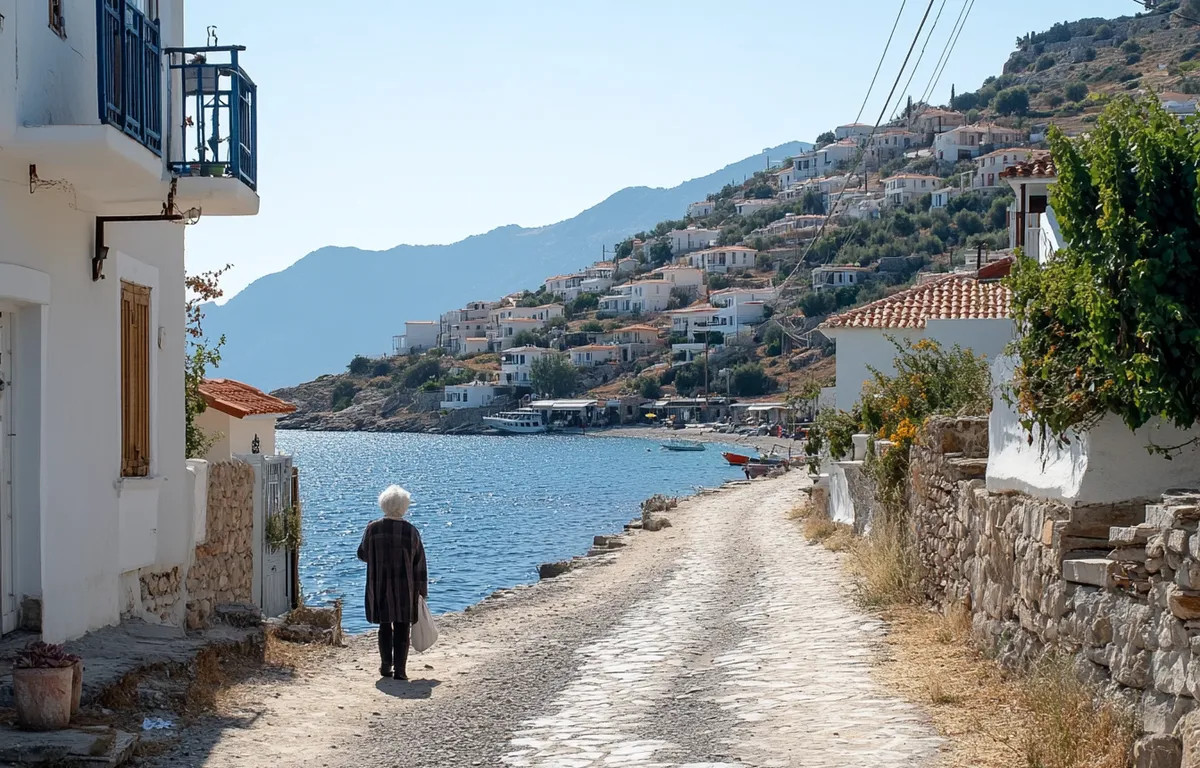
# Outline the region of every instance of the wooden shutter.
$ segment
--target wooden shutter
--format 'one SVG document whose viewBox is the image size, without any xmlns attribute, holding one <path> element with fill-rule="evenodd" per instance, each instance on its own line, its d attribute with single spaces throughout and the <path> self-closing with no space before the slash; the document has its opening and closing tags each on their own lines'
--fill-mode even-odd
<svg viewBox="0 0 1200 768">
<path fill-rule="evenodd" d="M 121 399 L 122 427 L 122 463 L 121 476 L 126 477 L 143 477 L 149 475 L 150 461 L 150 288 L 121 281 Z"/>
</svg>

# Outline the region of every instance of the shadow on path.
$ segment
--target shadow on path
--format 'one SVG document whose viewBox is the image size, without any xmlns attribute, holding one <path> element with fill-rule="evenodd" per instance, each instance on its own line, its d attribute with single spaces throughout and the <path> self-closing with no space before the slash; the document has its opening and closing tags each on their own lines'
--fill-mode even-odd
<svg viewBox="0 0 1200 768">
<path fill-rule="evenodd" d="M 388 678 L 381 678 L 376 682 L 375 687 L 384 694 L 401 699 L 417 700 L 430 698 L 434 688 L 441 684 L 441 680 L 431 679 L 421 679 L 399 680 Z"/>
</svg>

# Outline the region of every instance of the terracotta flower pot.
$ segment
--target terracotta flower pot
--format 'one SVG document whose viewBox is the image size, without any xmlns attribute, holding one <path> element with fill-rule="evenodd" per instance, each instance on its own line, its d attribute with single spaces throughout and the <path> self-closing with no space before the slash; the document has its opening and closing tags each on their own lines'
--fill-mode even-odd
<svg viewBox="0 0 1200 768">
<path fill-rule="evenodd" d="M 81 703 L 83 672 L 83 665 L 82 661 L 78 661 L 72 666 L 73 674 L 71 704 L 71 712 L 72 716 L 79 711 Z"/>
<path fill-rule="evenodd" d="M 23 729 L 41 731 L 62 729 L 69 725 L 71 713 L 74 667 L 57 668 L 13 668 L 13 684 L 18 724 Z"/>
</svg>

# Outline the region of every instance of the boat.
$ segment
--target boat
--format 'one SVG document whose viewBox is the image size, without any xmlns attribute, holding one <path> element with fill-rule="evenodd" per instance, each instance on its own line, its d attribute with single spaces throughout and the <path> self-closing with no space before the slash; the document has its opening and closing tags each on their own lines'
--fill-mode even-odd
<svg viewBox="0 0 1200 768">
<path fill-rule="evenodd" d="M 486 416 L 481 419 L 485 424 L 501 432 L 519 434 L 540 433 L 548 431 L 548 425 L 543 421 L 541 412 L 530 408 L 523 408 L 513 411 L 504 411 L 491 416 Z"/>
<path fill-rule="evenodd" d="M 731 466 L 743 466 L 749 463 L 752 459 L 752 457 L 746 455 L 729 452 L 723 452 L 722 455 Z"/>
<path fill-rule="evenodd" d="M 662 448 L 672 451 L 704 451 L 705 447 L 702 442 L 676 439 L 672 439 L 662 443 Z"/>
<path fill-rule="evenodd" d="M 745 466 L 748 477 L 755 478 L 764 476 L 772 469 L 771 465 L 759 463 L 752 463 Z"/>
</svg>

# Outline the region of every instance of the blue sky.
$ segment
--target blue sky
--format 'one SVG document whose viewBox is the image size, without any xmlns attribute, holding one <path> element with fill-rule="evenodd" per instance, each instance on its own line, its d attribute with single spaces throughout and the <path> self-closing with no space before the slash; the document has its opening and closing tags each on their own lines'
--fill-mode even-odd
<svg viewBox="0 0 1200 768">
<path fill-rule="evenodd" d="M 203 45 L 206 25 L 216 25 L 220 43 L 245 45 L 244 66 L 259 86 L 260 215 L 249 218 L 207 218 L 187 232 L 187 266 L 191 272 L 234 263 L 224 283 L 230 293 L 326 244 L 385 249 L 401 243 L 448 243 L 510 223 L 535 227 L 568 218 L 628 185 L 671 186 L 790 139 L 811 141 L 823 130 L 855 118 L 901 0 L 819 3 L 812 0 L 543 0 L 331 3 L 306 0 L 195 0 L 188 4 L 187 42 Z M 1132 0 L 978 0 L 932 101 L 945 102 L 952 82 L 959 91 L 972 90 L 989 74 L 998 74 L 1018 35 L 1084 16 L 1117 16 L 1139 10 Z M 863 122 L 876 118 L 927 3 L 909 0 Z M 964 0 L 947 1 L 910 90 L 921 94 Z"/>
</svg>

